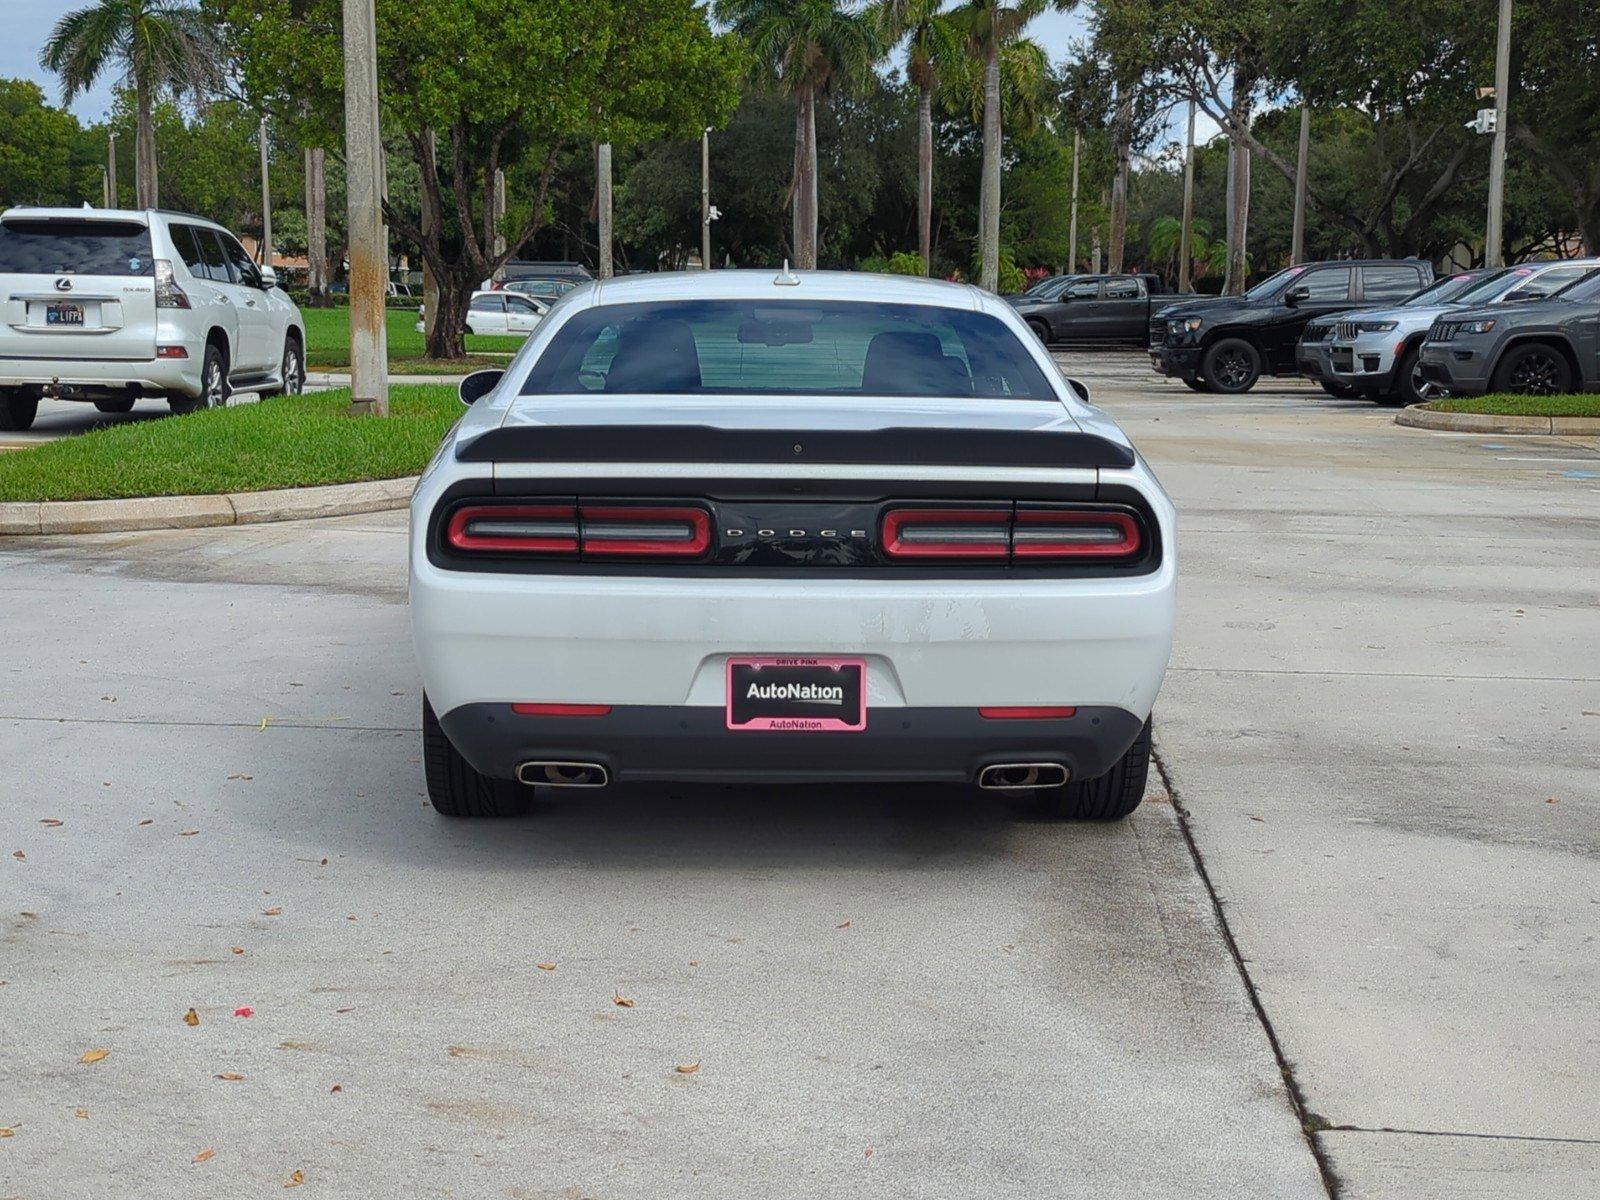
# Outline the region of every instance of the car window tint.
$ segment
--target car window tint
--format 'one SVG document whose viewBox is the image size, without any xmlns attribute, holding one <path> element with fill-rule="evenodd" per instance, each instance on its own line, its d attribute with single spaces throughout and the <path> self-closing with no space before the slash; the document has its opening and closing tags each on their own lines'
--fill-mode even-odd
<svg viewBox="0 0 1600 1200">
<path fill-rule="evenodd" d="M 260 280 L 259 270 L 239 242 L 229 234 L 218 233 L 217 237 L 223 247 L 234 282 L 245 286 L 254 287 L 259 286 Z"/>
<path fill-rule="evenodd" d="M 1351 271 L 1347 268 L 1325 268 L 1308 272 L 1296 281 L 1294 287 L 1305 288 L 1311 301 L 1336 301 L 1349 299 Z"/>
<path fill-rule="evenodd" d="M 488 311 L 503 312 L 504 306 L 502 298 L 496 295 L 475 296 L 470 303 L 470 310 L 487 312 Z"/>
<path fill-rule="evenodd" d="M 206 269 L 193 226 L 172 223 L 169 227 L 169 233 L 179 257 L 191 273 L 198 278 L 207 278 Z"/>
<path fill-rule="evenodd" d="M 1110 299 L 1128 299 L 1137 298 L 1142 295 L 1142 286 L 1140 280 L 1133 278 L 1107 280 L 1105 286 L 1105 298 Z"/>
<path fill-rule="evenodd" d="M 1085 299 L 1099 298 L 1100 285 L 1096 280 L 1073 284 L 1068 288 L 1066 293 L 1070 298 Z"/>
<path fill-rule="evenodd" d="M 1553 268 L 1539 273 L 1526 285 L 1544 293 L 1548 296 L 1587 274 L 1593 268 L 1588 266 L 1568 266 Z"/>
<path fill-rule="evenodd" d="M 136 222 L 62 219 L 19 219 L 0 222 L 0 273 L 49 274 L 81 274 L 111 276 L 148 276 L 153 274 L 152 244 L 148 226 Z"/>
<path fill-rule="evenodd" d="M 528 299 L 522 296 L 508 295 L 505 299 L 508 307 L 520 312 L 538 312 L 536 306 Z"/>
<path fill-rule="evenodd" d="M 1002 322 L 987 314 L 936 306 L 828 301 L 716 300 L 605 305 L 578 313 L 563 324 L 535 363 L 523 387 L 522 394 L 568 394 L 595 391 L 629 394 L 813 394 L 1014 397 L 1054 401 L 1056 394 L 1024 343 Z"/>
<path fill-rule="evenodd" d="M 196 227 L 193 232 L 199 248 L 204 266 L 204 276 L 216 282 L 228 283 L 232 281 L 222 246 L 215 232 L 204 228 Z"/>
<path fill-rule="evenodd" d="M 1366 300 L 1397 300 L 1406 298 L 1415 292 L 1422 282 L 1417 271 L 1411 267 L 1390 265 L 1362 267 L 1363 294 Z"/>
</svg>

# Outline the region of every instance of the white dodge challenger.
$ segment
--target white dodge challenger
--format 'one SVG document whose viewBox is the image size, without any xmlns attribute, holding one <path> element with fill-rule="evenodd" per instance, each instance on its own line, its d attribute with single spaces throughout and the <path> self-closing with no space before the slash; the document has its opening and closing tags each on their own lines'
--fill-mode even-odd
<svg viewBox="0 0 1600 1200">
<path fill-rule="evenodd" d="M 787 270 L 667 274 L 587 284 L 561 299 L 504 371 L 480 372 L 461 384 L 468 409 L 420 480 L 411 505 L 410 612 L 423 689 L 424 762 L 432 807 L 450 817 L 519 812 L 536 787 L 596 788 L 617 781 L 922 781 L 1030 791 L 1055 816 L 1116 820 L 1139 805 L 1149 765 L 1151 712 L 1170 654 L 1175 614 L 1175 513 L 1166 494 L 1119 427 L 1068 381 L 1008 303 L 967 286 L 861 274 L 792 273 Z"/>
</svg>

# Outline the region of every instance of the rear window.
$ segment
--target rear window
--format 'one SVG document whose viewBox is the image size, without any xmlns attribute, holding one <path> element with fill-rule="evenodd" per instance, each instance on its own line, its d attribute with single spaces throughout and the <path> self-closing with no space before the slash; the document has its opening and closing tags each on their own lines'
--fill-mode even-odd
<svg viewBox="0 0 1600 1200">
<path fill-rule="evenodd" d="M 149 276 L 154 273 L 149 228 L 134 222 L 67 220 L 9 220 L 0 222 L 0 273 L 37 274 L 79 274 L 109 276 Z"/>
<path fill-rule="evenodd" d="M 536 362 L 521 392 L 526 395 L 602 392 L 618 394 L 839 394 L 1056 400 L 1056 394 L 1021 340 L 992 315 L 932 306 L 849 302 L 714 300 L 609 305 L 583 311 L 564 324 Z"/>
</svg>

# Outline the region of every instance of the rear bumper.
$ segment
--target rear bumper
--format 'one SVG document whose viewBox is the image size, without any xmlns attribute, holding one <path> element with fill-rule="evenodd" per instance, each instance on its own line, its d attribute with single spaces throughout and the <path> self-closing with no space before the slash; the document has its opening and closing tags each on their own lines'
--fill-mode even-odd
<svg viewBox="0 0 1600 1200">
<path fill-rule="evenodd" d="M 1149 351 L 1152 368 L 1156 373 L 1168 376 L 1193 379 L 1198 375 L 1201 357 L 1201 347 L 1173 347 L 1163 346 L 1150 346 Z"/>
<path fill-rule="evenodd" d="M 1490 383 L 1488 356 L 1478 350 L 1457 346 L 1453 343 L 1429 343 L 1424 343 L 1419 353 L 1419 365 L 1424 381 L 1458 395 L 1478 395 L 1487 391 Z"/>
<path fill-rule="evenodd" d="M 135 386 L 142 392 L 153 394 L 177 392 L 189 395 L 199 395 L 204 346 L 202 342 L 197 355 L 195 347 L 187 347 L 190 357 L 179 359 L 120 360 L 13 358 L 0 358 L 0 386 L 58 387 L 64 390 L 61 398 L 71 399 L 73 389 L 99 393 Z"/>
<path fill-rule="evenodd" d="M 1145 718 L 1115 707 L 1080 708 L 1072 718 L 1043 720 L 990 720 L 969 708 L 898 708 L 869 711 L 867 729 L 858 733 L 804 733 L 727 730 L 722 708 L 705 706 L 622 706 L 601 717 L 540 717 L 515 714 L 507 704 L 473 703 L 446 712 L 439 720 L 452 745 L 481 773 L 495 778 L 514 779 L 519 764 L 542 761 L 581 762 L 603 764 L 614 781 L 785 782 L 857 781 L 970 782 L 984 766 L 1002 763 L 1053 763 L 1065 766 L 1071 779 L 1094 779 L 1109 770 L 1135 740 Z"/>
</svg>

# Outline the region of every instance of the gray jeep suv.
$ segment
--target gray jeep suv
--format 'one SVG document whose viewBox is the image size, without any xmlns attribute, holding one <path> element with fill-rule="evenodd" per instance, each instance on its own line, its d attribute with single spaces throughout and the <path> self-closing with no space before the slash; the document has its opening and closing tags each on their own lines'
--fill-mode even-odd
<svg viewBox="0 0 1600 1200">
<path fill-rule="evenodd" d="M 1491 391 L 1530 394 L 1553 394 L 1600 389 L 1600 271 L 1594 271 L 1544 300 L 1454 311 L 1440 316 L 1431 326 L 1418 356 L 1423 379 L 1455 395 L 1476 395 Z"/>
</svg>

